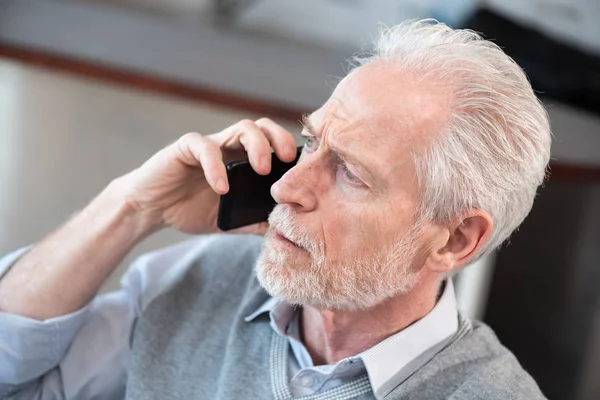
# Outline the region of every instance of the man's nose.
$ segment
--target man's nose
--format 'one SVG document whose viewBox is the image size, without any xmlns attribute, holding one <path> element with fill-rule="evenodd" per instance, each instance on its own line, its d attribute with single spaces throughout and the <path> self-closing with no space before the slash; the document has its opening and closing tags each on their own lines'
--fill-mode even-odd
<svg viewBox="0 0 600 400">
<path fill-rule="evenodd" d="M 321 185 L 318 172 L 319 166 L 309 157 L 302 159 L 276 182 L 271 186 L 271 195 L 278 204 L 289 204 L 295 208 L 299 208 L 299 211 L 311 211 L 316 209 L 318 203 L 317 199 L 316 192 Z"/>
</svg>

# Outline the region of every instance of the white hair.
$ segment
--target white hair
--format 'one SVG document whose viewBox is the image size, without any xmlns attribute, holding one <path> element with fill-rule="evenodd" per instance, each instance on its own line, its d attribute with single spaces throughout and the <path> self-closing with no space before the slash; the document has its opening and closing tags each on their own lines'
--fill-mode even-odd
<svg viewBox="0 0 600 400">
<path fill-rule="evenodd" d="M 474 209 L 480 209 L 490 214 L 494 224 L 492 235 L 487 243 L 478 253 L 471 262 L 502 244 L 521 223 L 530 211 L 538 186 L 543 183 L 550 154 L 551 135 L 548 116 L 543 106 L 536 96 L 523 70 L 495 44 L 482 38 L 478 33 L 468 30 L 454 30 L 442 23 L 429 19 L 405 22 L 391 28 L 383 28 L 369 55 L 354 58 L 356 68 L 374 61 L 385 62 L 431 81 L 447 85 L 452 99 L 450 116 L 444 131 L 434 139 L 426 151 L 413 155 L 419 183 L 423 189 L 418 218 L 422 220 L 449 221 Z"/>
</svg>

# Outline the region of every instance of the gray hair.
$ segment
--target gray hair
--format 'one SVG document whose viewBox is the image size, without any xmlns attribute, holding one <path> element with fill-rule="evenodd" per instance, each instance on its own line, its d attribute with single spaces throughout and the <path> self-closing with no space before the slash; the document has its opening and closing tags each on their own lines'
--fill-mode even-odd
<svg viewBox="0 0 600 400">
<path fill-rule="evenodd" d="M 405 22 L 391 28 L 383 28 L 369 56 L 354 58 L 356 68 L 374 61 L 388 62 L 406 71 L 416 72 L 425 79 L 446 84 L 453 96 L 450 116 L 444 132 L 434 139 L 428 149 L 420 154 L 413 154 L 418 180 L 423 190 L 418 219 L 448 221 L 473 209 L 480 209 L 490 214 L 494 223 L 493 232 L 489 240 L 471 262 L 502 244 L 521 223 L 531 210 L 538 186 L 543 183 L 550 156 L 551 135 L 548 116 L 542 104 L 537 98 L 523 70 L 496 45 L 470 30 L 454 30 L 442 23 L 429 19 Z"/>
</svg>

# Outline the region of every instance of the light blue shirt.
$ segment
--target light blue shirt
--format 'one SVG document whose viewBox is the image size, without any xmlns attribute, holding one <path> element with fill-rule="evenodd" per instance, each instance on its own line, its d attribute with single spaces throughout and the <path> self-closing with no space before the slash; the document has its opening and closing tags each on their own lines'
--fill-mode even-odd
<svg viewBox="0 0 600 400">
<path fill-rule="evenodd" d="M 19 392 L 18 399 L 123 399 L 130 348 L 130 338 L 136 319 L 150 302 L 160 294 L 166 285 L 165 272 L 194 249 L 202 245 L 203 236 L 143 256 L 136 260 L 121 280 L 122 290 L 96 297 L 91 303 L 71 314 L 40 321 L 0 311 L 0 397 Z M 291 389 L 295 397 L 322 392 L 353 379 L 366 371 L 375 395 L 379 397 L 386 382 L 399 373 L 410 373 L 410 369 L 415 367 L 413 360 L 445 343 L 458 329 L 458 317 L 452 281 L 448 280 L 443 293 L 433 310 L 427 316 L 368 350 L 356 356 L 343 359 L 334 365 L 314 366 L 306 347 L 301 343 L 298 325 L 299 312 L 286 303 L 271 298 L 255 312 L 246 317 L 246 322 L 265 312 L 269 313 L 272 328 L 279 334 L 287 337 L 290 344 L 289 371 Z M 26 252 L 26 248 L 10 254 L 0 260 L 0 278 Z"/>
</svg>

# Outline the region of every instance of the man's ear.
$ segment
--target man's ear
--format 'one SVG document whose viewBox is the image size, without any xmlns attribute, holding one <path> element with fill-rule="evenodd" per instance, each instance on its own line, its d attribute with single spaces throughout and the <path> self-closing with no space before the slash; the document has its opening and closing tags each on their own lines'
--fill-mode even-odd
<svg viewBox="0 0 600 400">
<path fill-rule="evenodd" d="M 447 241 L 441 245 L 439 244 L 430 249 L 425 265 L 429 269 L 436 272 L 448 272 L 465 264 L 470 260 L 489 239 L 493 229 L 493 222 L 491 217 L 488 213 L 477 209 L 456 220 L 448 227 L 443 239 Z"/>
</svg>

